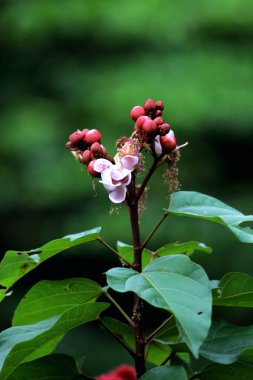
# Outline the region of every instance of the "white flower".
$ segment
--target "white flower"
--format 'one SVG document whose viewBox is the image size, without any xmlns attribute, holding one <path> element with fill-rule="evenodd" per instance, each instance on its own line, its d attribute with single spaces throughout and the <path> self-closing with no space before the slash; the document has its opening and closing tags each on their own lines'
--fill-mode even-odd
<svg viewBox="0 0 253 380">
<path fill-rule="evenodd" d="M 101 182 L 105 188 L 109 193 L 110 200 L 114 203 L 120 203 L 124 201 L 126 196 L 127 187 L 131 181 L 131 173 L 135 168 L 138 162 L 138 157 L 134 156 L 128 155 L 121 157 L 117 154 L 115 157 L 115 164 L 112 164 L 109 160 L 101 158 L 96 160 L 94 166 L 94 170 L 101 173 Z"/>
</svg>

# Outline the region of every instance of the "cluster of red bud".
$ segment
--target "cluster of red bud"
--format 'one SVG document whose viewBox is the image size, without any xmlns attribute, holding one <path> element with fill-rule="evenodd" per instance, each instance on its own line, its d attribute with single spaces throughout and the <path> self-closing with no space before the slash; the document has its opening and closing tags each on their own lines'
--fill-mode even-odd
<svg viewBox="0 0 253 380">
<path fill-rule="evenodd" d="M 97 173 L 94 169 L 94 164 L 96 159 L 101 158 L 105 158 L 112 161 L 112 158 L 107 155 L 107 151 L 103 145 L 101 145 L 101 134 L 98 130 L 94 129 L 88 130 L 90 129 L 85 129 L 81 131 L 79 130 L 71 134 L 67 143 L 66 142 L 66 146 L 71 152 L 79 162 L 87 166 L 87 170 L 89 174 L 93 177 L 99 177 L 101 173 Z"/>
<path fill-rule="evenodd" d="M 140 143 L 145 143 L 149 144 L 153 141 L 156 136 L 160 136 L 159 141 L 161 145 L 163 153 L 169 153 L 175 149 L 177 145 L 176 139 L 172 130 L 169 124 L 164 122 L 164 120 L 162 117 L 164 106 L 163 102 L 159 100 L 155 102 L 153 99 L 148 99 L 143 106 L 137 106 L 133 107 L 130 113 L 131 118 L 135 121 L 134 129 L 137 137 Z"/>
</svg>

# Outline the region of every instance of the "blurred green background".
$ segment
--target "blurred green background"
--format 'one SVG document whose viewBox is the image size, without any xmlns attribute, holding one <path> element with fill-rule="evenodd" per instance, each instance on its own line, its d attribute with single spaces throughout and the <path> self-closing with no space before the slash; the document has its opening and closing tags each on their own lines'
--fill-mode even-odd
<svg viewBox="0 0 253 380">
<path fill-rule="evenodd" d="M 182 190 L 195 190 L 214 196 L 247 214 L 253 213 L 252 190 L 253 186 L 252 165 L 253 139 L 253 0 L 170 0 L 113 0 L 109 1 L 95 0 L 9 0 L 0 2 L 0 45 L 1 53 L 0 68 L 1 82 L 0 103 L 1 245 L 1 255 L 8 249 L 24 250 L 37 247 L 52 239 L 98 226 L 103 226 L 102 237 L 112 244 L 118 239 L 130 244 L 130 229 L 126 222 L 128 216 L 123 206 L 110 215 L 111 206 L 106 193 L 100 184 L 93 185 L 85 170 L 72 157 L 65 147 L 69 134 L 79 128 L 96 128 L 102 131 L 104 144 L 112 156 L 115 151 L 115 142 L 118 137 L 131 134 L 133 123 L 128 115 L 133 105 L 142 104 L 147 98 L 162 99 L 165 104 L 164 118 L 173 126 L 179 145 L 189 140 L 189 146 L 183 150 L 179 164 Z M 203 265 L 210 277 L 218 279 L 227 271 L 243 271 L 253 275 L 253 246 L 240 243 L 225 228 L 205 222 L 169 217 L 150 243 L 151 250 L 167 242 L 193 240 L 202 241 L 213 248 L 213 255 L 195 254 L 195 260 Z M 30 274 L 16 286 L 12 297 L 4 301 L 0 309 L 1 328 L 8 326 L 14 305 L 27 288 L 40 279 L 57 279 L 79 276 L 89 276 L 104 285 L 104 277 L 101 273 L 118 262 L 97 244 L 90 245 L 59 255 Z M 97 373 L 123 361 L 118 345 L 112 345 L 107 334 L 90 326 L 76 331 L 65 340 L 59 350 L 87 355 L 86 367 L 89 373 Z M 144 237 L 162 214 L 162 208 L 168 206 L 168 190 L 161 183 L 161 170 L 151 182 L 147 210 L 142 214 L 141 226 Z M 227 310 L 225 316 L 233 322 L 251 323 L 253 315 L 249 310 Z M 94 367 L 93 360 L 100 351 L 103 357 Z M 98 342 L 100 337 L 110 349 L 104 351 Z M 219 309 L 216 316 L 224 314 Z M 78 338 L 73 346 L 73 336 Z"/>
</svg>

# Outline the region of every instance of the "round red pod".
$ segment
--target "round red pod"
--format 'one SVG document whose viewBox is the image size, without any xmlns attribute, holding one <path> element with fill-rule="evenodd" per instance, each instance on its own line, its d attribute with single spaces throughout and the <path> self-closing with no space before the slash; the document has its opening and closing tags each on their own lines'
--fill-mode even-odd
<svg viewBox="0 0 253 380">
<path fill-rule="evenodd" d="M 159 110 L 163 110 L 164 108 L 164 103 L 160 100 L 159 99 L 156 103 L 156 109 Z"/>
<path fill-rule="evenodd" d="M 164 121 L 162 117 L 157 117 L 153 120 L 155 121 L 157 125 L 160 125 L 164 123 Z"/>
<path fill-rule="evenodd" d="M 148 135 L 157 134 L 157 129 L 158 129 L 157 125 L 154 121 L 149 118 L 150 119 L 145 120 L 142 126 L 142 130 Z"/>
<path fill-rule="evenodd" d="M 71 142 L 73 146 L 78 145 L 79 143 L 82 139 L 82 133 L 79 131 L 77 131 L 73 133 L 69 136 L 69 141 Z"/>
<path fill-rule="evenodd" d="M 94 156 L 95 157 L 101 157 L 103 154 L 103 148 L 100 143 L 96 142 L 95 142 L 90 146 L 90 150 L 91 152 Z"/>
<path fill-rule="evenodd" d="M 155 111 L 155 115 L 156 117 L 160 117 L 163 113 L 163 111 L 158 109 L 158 110 Z"/>
<path fill-rule="evenodd" d="M 101 144 L 102 150 L 102 157 L 106 157 L 107 155 L 107 149 L 103 146 Z"/>
<path fill-rule="evenodd" d="M 159 126 L 159 134 L 162 136 L 166 135 L 171 129 L 170 125 L 168 123 L 164 123 L 160 125 Z"/>
<path fill-rule="evenodd" d="M 90 150 L 85 150 L 82 155 L 82 159 L 81 160 L 83 164 L 88 165 L 92 159 L 92 154 Z"/>
<path fill-rule="evenodd" d="M 91 160 L 93 161 L 90 161 L 88 165 L 87 170 L 89 174 L 90 175 L 95 178 L 100 177 L 100 173 L 99 173 L 94 170 L 94 165 L 96 160 Z"/>
<path fill-rule="evenodd" d="M 89 130 L 90 129 L 85 128 L 87 129 L 83 129 L 81 132 L 82 136 L 82 138 L 85 138 L 86 135 Z"/>
<path fill-rule="evenodd" d="M 92 130 L 89 130 L 86 134 L 84 139 L 86 143 L 90 145 L 94 143 L 95 142 L 96 142 L 100 143 L 101 141 L 101 134 L 98 130 L 94 129 L 90 129 Z"/>
<path fill-rule="evenodd" d="M 66 147 L 69 149 L 73 148 L 72 147 L 72 145 L 70 141 L 69 140 L 66 144 Z"/>
<path fill-rule="evenodd" d="M 146 112 L 154 112 L 156 109 L 156 103 L 153 99 L 149 99 L 147 100 L 146 100 L 144 104 L 144 108 Z"/>
<path fill-rule="evenodd" d="M 136 121 L 135 126 L 135 130 L 143 129 L 142 128 L 142 126 L 145 120 L 152 120 L 147 116 L 140 116 Z"/>
<path fill-rule="evenodd" d="M 145 115 L 145 111 L 143 107 L 139 106 L 135 106 L 135 108 L 134 106 L 130 112 L 130 115 L 133 120 L 136 121 L 140 116 L 144 116 Z"/>
<path fill-rule="evenodd" d="M 172 130 L 169 130 L 171 131 L 164 136 L 160 136 L 160 142 L 163 149 L 163 151 L 168 153 L 175 149 L 177 145 L 176 139 Z"/>
</svg>

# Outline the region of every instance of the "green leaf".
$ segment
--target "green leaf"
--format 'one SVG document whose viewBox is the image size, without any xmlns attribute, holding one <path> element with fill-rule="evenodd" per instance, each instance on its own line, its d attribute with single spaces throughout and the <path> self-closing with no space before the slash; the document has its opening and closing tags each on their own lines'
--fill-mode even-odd
<svg viewBox="0 0 253 380">
<path fill-rule="evenodd" d="M 209 280 L 203 268 L 191 261 L 187 256 L 181 255 L 170 255 L 155 260 L 147 266 L 143 272 L 139 273 L 131 269 L 125 268 L 113 268 L 106 273 L 109 286 L 116 291 L 121 292 L 133 291 L 140 297 L 145 300 L 153 306 L 167 310 L 175 315 L 178 328 L 183 338 L 195 356 L 198 357 L 199 348 L 205 339 L 207 335 L 211 322 L 211 293 Z"/>
<path fill-rule="evenodd" d="M 37 351 L 38 355 L 39 356 L 43 355 L 43 347 L 58 337 L 63 335 L 72 329 L 87 322 L 98 319 L 100 313 L 109 306 L 107 303 L 98 303 L 93 302 L 73 307 L 62 314 L 50 318 L 44 321 L 32 325 L 18 326 L 12 327 L 4 331 L 0 335 L 0 346 L 1 350 L 0 367 L 2 367 L 0 374 L 0 380 L 6 380 L 20 364 L 33 360 Z"/>
<path fill-rule="evenodd" d="M 126 244 L 120 241 L 118 241 L 117 244 L 117 249 L 121 257 L 131 263 L 134 261 L 134 257 L 133 246 L 131 245 Z M 142 256 L 142 262 L 144 268 L 151 260 L 152 256 L 152 252 L 146 249 L 143 249 Z"/>
<path fill-rule="evenodd" d="M 230 364 L 236 361 L 243 352 L 248 348 L 253 347 L 253 326 L 238 326 L 230 324 L 224 321 L 217 321 L 213 323 L 208 336 L 204 343 L 201 347 L 200 352 L 201 355 L 210 360 L 222 364 Z"/>
<path fill-rule="evenodd" d="M 214 198 L 197 192 L 178 191 L 172 194 L 169 208 L 165 210 L 174 215 L 198 218 L 216 222 L 225 226 L 230 229 L 235 236 L 241 241 L 247 243 L 253 243 L 253 230 L 248 227 L 241 227 L 240 224 L 249 221 L 253 221 L 253 216 L 251 215 L 246 216 L 237 210 Z"/>
<path fill-rule="evenodd" d="M 160 257 L 162 256 L 174 254 L 185 254 L 188 256 L 192 255 L 195 251 L 202 251 L 206 253 L 211 253 L 213 249 L 209 247 L 204 244 L 205 243 L 201 243 L 194 241 L 189 241 L 191 242 L 181 243 L 176 243 L 168 244 L 160 248 L 156 251 L 156 256 Z"/>
<path fill-rule="evenodd" d="M 0 264 L 0 303 L 8 293 L 11 286 L 26 274 L 43 262 L 55 255 L 72 247 L 89 242 L 94 241 L 98 239 L 101 228 L 97 226 L 97 228 L 76 234 L 64 236 L 63 238 L 51 241 L 39 248 L 28 251 L 18 252 L 20 251 L 7 251 Z"/>
<path fill-rule="evenodd" d="M 10 380 L 72 380 L 76 380 L 78 375 L 78 371 L 74 360 L 72 357 L 62 354 L 52 354 L 36 360 L 31 362 L 22 364 L 16 368 L 13 372 L 7 379 Z"/>
<path fill-rule="evenodd" d="M 201 380 L 252 380 L 253 378 L 253 366 L 249 364 L 245 363 L 233 363 L 235 364 L 227 365 L 221 365 L 219 364 L 210 366 L 200 372 L 201 374 L 200 376 Z"/>
<path fill-rule="evenodd" d="M 227 273 L 221 280 L 216 288 L 213 292 L 213 305 L 223 306 L 246 307 L 253 307 L 253 277 L 247 274 L 243 273 L 236 272 L 234 273 Z"/>
<path fill-rule="evenodd" d="M 167 367 L 157 367 L 152 369 L 147 372 L 142 376 L 141 376 L 140 380 L 187 380 L 187 376 L 185 371 L 183 367 L 175 366 L 171 366 Z"/>
<path fill-rule="evenodd" d="M 75 278 L 73 279 L 69 279 L 57 281 L 49 281 L 45 280 L 38 283 L 32 287 L 19 304 L 16 309 L 13 320 L 13 325 L 23 325 L 36 323 L 40 321 L 62 313 L 71 307 L 97 300 L 95 299 L 102 294 L 102 288 L 95 282 L 91 280 L 83 278 Z"/>
</svg>

